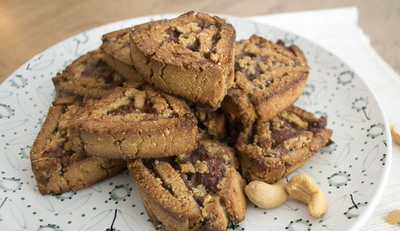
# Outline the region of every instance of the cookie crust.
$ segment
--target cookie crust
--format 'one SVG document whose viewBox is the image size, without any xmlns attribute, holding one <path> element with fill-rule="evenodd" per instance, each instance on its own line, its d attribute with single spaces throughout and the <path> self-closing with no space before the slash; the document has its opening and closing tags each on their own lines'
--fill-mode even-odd
<svg viewBox="0 0 400 231">
<path fill-rule="evenodd" d="M 139 159 L 133 160 L 128 163 L 129 170 L 138 188 L 144 204 L 152 223 L 157 227 L 162 227 L 166 230 L 226 230 L 231 220 L 236 224 L 243 221 L 247 203 L 244 191 L 245 181 L 236 170 L 238 163 L 235 156 L 234 149 L 214 140 L 202 140 L 195 151 L 172 158 L 160 159 Z"/>
<path fill-rule="evenodd" d="M 235 146 L 240 159 L 242 176 L 248 181 L 259 180 L 268 183 L 274 183 L 282 178 L 287 176 L 303 165 L 313 156 L 326 145 L 331 143 L 332 130 L 326 128 L 327 121 L 325 117 L 316 118 L 313 114 L 297 107 L 293 106 L 280 113 L 268 122 L 256 122 L 253 126 L 244 128 L 239 135 Z"/>
<path fill-rule="evenodd" d="M 130 35 L 132 28 L 130 27 L 119 30 L 110 32 L 102 36 L 102 43 L 99 49 L 103 52 L 105 62 L 114 70 L 118 73 L 125 79 L 129 81 L 136 82 L 143 82 L 143 76 L 140 75 L 133 66 L 130 55 Z"/>
<path fill-rule="evenodd" d="M 91 51 L 81 56 L 75 60 L 62 71 L 52 78 L 53 83 L 55 87 L 57 97 L 81 96 L 85 96 L 93 98 L 101 98 L 107 95 L 117 86 L 122 86 L 124 79 L 111 68 L 107 64 L 101 51 L 99 49 Z"/>
<path fill-rule="evenodd" d="M 87 187 L 118 173 L 126 168 L 126 162 L 123 160 L 114 160 L 106 158 L 94 157 L 89 156 L 84 153 L 77 153 L 72 150 L 69 140 L 69 126 L 72 118 L 80 106 L 75 97 L 68 98 L 58 98 L 53 102 L 53 106 L 50 107 L 45 121 L 32 146 L 30 153 L 31 164 L 33 172 L 37 182 L 39 192 L 43 195 L 50 194 L 59 194 L 70 191 L 75 191 Z"/>
<path fill-rule="evenodd" d="M 196 146 L 198 136 L 197 121 L 195 117 L 185 102 L 165 93 L 155 90 L 150 86 L 146 85 L 139 89 L 132 87 L 129 84 L 123 87 L 118 88 L 108 96 L 100 100 L 90 107 L 87 107 L 77 113 L 71 127 L 71 140 L 74 150 L 78 152 L 84 151 L 90 155 L 107 157 L 112 158 L 149 158 L 169 156 L 187 152 L 193 150 Z"/>
<path fill-rule="evenodd" d="M 236 42 L 235 57 L 235 83 L 234 87 L 230 88 L 222 104 L 222 108 L 232 119 L 243 124 L 248 125 L 257 120 L 267 121 L 271 119 L 277 114 L 290 106 L 296 101 L 303 91 L 309 75 L 309 67 L 302 52 L 297 46 L 293 45 L 286 47 L 282 41 L 274 43 L 256 35 L 252 35 L 248 40 L 243 40 Z"/>
<path fill-rule="evenodd" d="M 131 59 L 136 69 L 144 76 L 145 80 L 156 87 L 169 93 L 184 97 L 194 102 L 208 106 L 212 110 L 218 109 L 229 87 L 233 85 L 234 57 L 234 50 L 236 34 L 235 30 L 232 25 L 227 23 L 219 17 L 201 13 L 189 12 L 173 19 L 157 21 L 147 23 L 140 25 L 134 26 L 131 35 Z"/>
</svg>

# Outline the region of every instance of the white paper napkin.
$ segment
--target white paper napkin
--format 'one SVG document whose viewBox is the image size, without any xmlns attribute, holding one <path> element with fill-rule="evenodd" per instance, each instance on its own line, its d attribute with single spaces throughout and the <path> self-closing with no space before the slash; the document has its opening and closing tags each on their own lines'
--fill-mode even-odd
<svg viewBox="0 0 400 231">
<path fill-rule="evenodd" d="M 357 24 L 358 16 L 358 12 L 356 7 L 350 7 L 346 8 L 341 8 L 324 10 L 268 15 L 249 17 L 248 19 L 280 28 L 297 34 L 323 47 L 342 60 L 358 74 L 367 84 L 378 99 L 388 119 L 389 123 L 400 127 L 400 77 L 378 54 L 372 47 L 368 37 Z M 395 209 L 400 209 L 400 172 L 400 146 L 393 143 L 392 165 L 389 180 L 383 195 L 377 207 L 361 230 L 399 230 L 400 226 L 387 224 L 385 220 L 388 213 Z"/>
</svg>

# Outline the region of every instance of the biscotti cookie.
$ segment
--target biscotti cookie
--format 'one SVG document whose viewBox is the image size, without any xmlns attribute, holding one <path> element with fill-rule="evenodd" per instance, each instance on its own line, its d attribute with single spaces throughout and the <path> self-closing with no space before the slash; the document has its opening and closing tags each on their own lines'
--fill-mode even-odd
<svg viewBox="0 0 400 231">
<path fill-rule="evenodd" d="M 74 149 L 78 152 L 83 151 L 91 155 L 101 156 L 113 158 L 133 158 L 138 157 L 145 158 L 169 156 L 187 152 L 193 150 L 196 146 L 198 136 L 197 121 L 195 117 L 185 102 L 163 92 L 155 90 L 151 86 L 147 85 L 140 89 L 133 88 L 128 83 L 125 87 L 118 88 L 106 97 L 96 102 L 91 106 L 77 112 L 71 127 L 71 140 Z"/>
<path fill-rule="evenodd" d="M 247 125 L 253 123 L 255 119 L 267 121 L 273 118 L 276 114 L 292 105 L 301 94 L 305 86 L 309 72 L 309 67 L 302 52 L 297 46 L 293 45 L 286 47 L 283 42 L 279 41 L 274 43 L 256 35 L 252 35 L 248 40 L 243 40 L 236 42 L 235 57 L 235 86 L 229 90 L 222 104 L 223 110 L 232 118 L 236 121 Z"/>
<path fill-rule="evenodd" d="M 62 73 L 57 73 L 56 77 L 51 78 L 55 87 L 57 97 L 80 96 L 87 96 L 93 98 L 101 98 L 108 94 L 117 86 L 122 86 L 124 79 L 106 64 L 104 56 L 99 49 L 87 53 L 75 60 L 62 71 Z"/>
<path fill-rule="evenodd" d="M 325 117 L 316 118 L 313 114 L 297 107 L 293 106 L 280 113 L 269 121 L 265 122 L 256 121 L 252 126 L 244 128 L 237 138 L 236 148 L 240 159 L 242 176 L 248 181 L 259 180 L 269 183 L 273 183 L 288 175 L 300 167 L 325 146 L 331 142 L 330 138 L 332 134 L 332 130 L 326 128 L 327 122 Z"/>
<path fill-rule="evenodd" d="M 133 28 L 127 28 L 111 32 L 103 35 L 102 38 L 102 43 L 100 47 L 101 51 L 103 52 L 104 58 L 107 64 L 124 78 L 129 81 L 138 82 L 142 82 L 143 78 L 136 70 L 133 66 L 130 55 L 130 34 Z"/>
<path fill-rule="evenodd" d="M 168 20 L 155 21 L 139 25 L 134 26 L 131 35 L 131 59 L 136 69 L 144 76 L 145 80 L 153 85 L 157 88 L 172 94 L 178 95 L 197 103 L 203 104 L 213 110 L 219 107 L 229 87 L 233 85 L 234 57 L 234 49 L 236 34 L 235 30 L 232 25 L 227 23 L 219 17 L 201 13 L 188 12 L 176 18 Z"/>
<path fill-rule="evenodd" d="M 81 106 L 81 102 L 74 97 L 67 98 L 57 98 L 49 109 L 44 123 L 33 144 L 30 155 L 32 170 L 36 179 L 39 192 L 44 195 L 49 194 L 60 194 L 71 190 L 74 191 L 87 187 L 118 173 L 126 168 L 126 162 L 122 160 L 116 160 L 105 158 L 95 157 L 91 157 L 82 153 L 76 153 L 71 149 L 69 139 L 69 128 L 72 118 L 75 113 Z"/>
<path fill-rule="evenodd" d="M 201 140 L 197 149 L 192 152 L 173 157 L 158 159 L 136 159 L 128 162 L 128 169 L 135 182 L 151 221 L 157 227 L 161 227 L 165 230 L 226 230 L 231 220 L 236 224 L 243 221 L 247 203 L 244 191 L 245 181 L 236 170 L 239 164 L 235 156 L 234 149 L 214 140 Z"/>
</svg>

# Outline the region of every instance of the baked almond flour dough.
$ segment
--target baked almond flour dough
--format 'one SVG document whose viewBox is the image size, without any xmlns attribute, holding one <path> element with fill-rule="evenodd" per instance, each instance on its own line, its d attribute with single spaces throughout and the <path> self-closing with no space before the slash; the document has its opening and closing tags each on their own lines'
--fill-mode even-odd
<svg viewBox="0 0 400 231">
<path fill-rule="evenodd" d="M 293 45 L 286 47 L 282 41 L 274 43 L 256 35 L 252 35 L 249 39 L 237 41 L 235 51 L 235 83 L 234 87 L 230 88 L 222 104 L 222 108 L 227 114 L 230 117 L 239 123 L 250 125 L 256 120 L 267 121 L 273 118 L 277 114 L 290 106 L 296 101 L 303 91 L 309 75 L 309 67 L 302 52 L 297 46 Z"/>
<path fill-rule="evenodd" d="M 143 76 L 139 74 L 133 66 L 130 55 L 130 35 L 132 28 L 130 27 L 119 30 L 110 32 L 102 36 L 102 43 L 99 49 L 103 52 L 105 62 L 114 70 L 122 76 L 126 80 L 133 82 L 143 82 Z"/>
<path fill-rule="evenodd" d="M 247 204 L 246 197 L 244 193 L 245 181 L 236 170 L 239 164 L 235 156 L 234 149 L 214 140 L 201 140 L 196 150 L 174 157 L 155 159 L 136 159 L 128 162 L 128 168 L 137 186 L 145 207 L 152 222 L 157 227 L 161 227 L 165 230 L 226 230 L 230 221 L 236 224 L 244 220 L 244 216 Z"/>
<path fill-rule="evenodd" d="M 80 96 L 84 96 L 92 98 L 101 98 L 112 92 L 116 86 L 121 86 L 125 80 L 109 66 L 108 66 L 102 53 L 98 48 L 97 50 L 91 51 L 81 56 L 75 60 L 62 71 L 52 78 L 53 83 L 55 88 L 57 97 Z"/>
<path fill-rule="evenodd" d="M 77 113 L 71 126 L 71 134 L 70 139 L 72 144 L 72 148 L 77 152 L 87 152 L 89 155 L 113 158 L 149 158 L 169 156 L 187 152 L 195 149 L 198 136 L 197 121 L 195 117 L 185 102 L 175 97 L 155 89 L 149 85 L 145 85 L 138 89 L 127 83 L 124 87 L 118 88 L 106 97 L 98 101 L 91 106 L 85 108 Z"/>
<path fill-rule="evenodd" d="M 37 182 L 39 192 L 43 195 L 50 194 L 59 194 L 70 191 L 75 191 L 92 185 L 98 182 L 114 175 L 126 169 L 126 162 L 121 159 L 113 159 L 89 156 L 84 153 L 80 153 L 74 152 L 71 148 L 71 144 L 69 141 L 69 127 L 72 119 L 77 110 L 83 106 L 82 101 L 76 97 L 70 97 L 68 98 L 58 98 L 53 102 L 53 106 L 49 108 L 46 119 L 42 127 L 33 144 L 30 155 L 32 170 Z"/>
<path fill-rule="evenodd" d="M 268 183 L 274 183 L 282 178 L 287 176 L 299 168 L 326 145 L 331 143 L 332 130 L 326 128 L 327 122 L 325 117 L 316 118 L 313 114 L 297 107 L 293 106 L 280 113 L 267 122 L 257 121 L 251 126 L 245 127 L 239 135 L 235 146 L 240 159 L 242 176 L 248 181 L 259 180 Z"/>
<path fill-rule="evenodd" d="M 145 80 L 153 85 L 157 88 L 169 93 L 181 96 L 194 102 L 207 106 L 209 109 L 214 110 L 218 108 L 227 92 L 228 88 L 232 86 L 233 82 L 234 60 L 234 50 L 236 34 L 235 30 L 232 25 L 227 23 L 221 18 L 202 13 L 189 12 L 173 19 L 156 21 L 134 26 L 131 35 L 131 59 L 136 69 L 144 76 Z"/>
</svg>

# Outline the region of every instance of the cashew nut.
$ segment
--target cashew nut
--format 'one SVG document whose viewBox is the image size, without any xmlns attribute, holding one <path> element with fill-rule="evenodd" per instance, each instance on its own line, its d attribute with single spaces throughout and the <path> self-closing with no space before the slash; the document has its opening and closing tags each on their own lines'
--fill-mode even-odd
<svg viewBox="0 0 400 231">
<path fill-rule="evenodd" d="M 286 189 L 289 195 L 307 204 L 308 204 L 308 208 L 311 215 L 315 217 L 320 217 L 326 212 L 327 208 L 327 200 L 323 192 L 313 180 L 311 177 L 306 174 L 298 174 L 293 176 L 287 184 Z"/>
<path fill-rule="evenodd" d="M 392 211 L 388 214 L 386 218 L 386 222 L 388 222 L 390 224 L 400 224 L 400 210 L 394 210 Z"/>
<path fill-rule="evenodd" d="M 284 203 L 288 199 L 288 194 L 285 188 L 287 182 L 283 179 L 274 184 L 268 184 L 264 182 L 260 181 L 251 181 L 245 188 L 245 192 L 250 201 L 256 205 L 261 208 L 265 208 L 265 209 L 277 207 Z"/>
<path fill-rule="evenodd" d="M 399 128 L 394 126 L 395 125 L 390 125 L 391 134 L 393 138 L 393 139 L 395 142 L 396 143 L 400 145 L 400 130 Z"/>
</svg>

